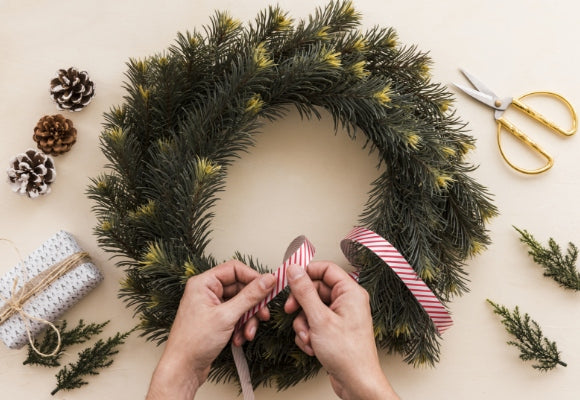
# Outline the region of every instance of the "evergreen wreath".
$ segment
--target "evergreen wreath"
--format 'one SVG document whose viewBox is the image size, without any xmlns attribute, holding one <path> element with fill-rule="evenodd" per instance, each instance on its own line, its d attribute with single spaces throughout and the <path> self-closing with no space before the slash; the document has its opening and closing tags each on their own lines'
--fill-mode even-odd
<svg viewBox="0 0 580 400">
<path fill-rule="evenodd" d="M 486 247 L 490 242 L 484 223 L 497 212 L 486 189 L 467 174 L 476 168 L 465 160 L 465 154 L 474 147 L 474 140 L 450 108 L 452 96 L 443 86 L 431 82 L 428 70 L 430 59 L 414 47 L 399 46 L 394 29 L 375 27 L 361 33 L 359 15 L 349 2 L 331 2 L 306 20 L 295 22 L 276 6 L 260 12 L 254 22 L 244 26 L 225 13 L 217 12 L 202 32 L 196 31 L 180 34 L 168 51 L 145 59 L 128 61 L 125 103 L 108 111 L 100 145 L 109 162 L 107 171 L 93 179 L 88 191 L 98 219 L 96 233 L 100 246 L 120 257 L 117 265 L 126 271 L 120 294 L 140 318 L 140 330 L 150 340 L 160 343 L 166 340 L 188 278 L 219 264 L 205 249 L 210 240 L 212 208 L 223 186 L 228 166 L 253 144 L 256 133 L 264 123 L 283 117 L 289 106 L 295 106 L 303 118 L 321 118 L 324 109 L 333 117 L 335 129 L 343 127 L 351 138 L 362 133 L 367 137 L 366 146 L 378 156 L 384 172 L 375 180 L 359 223 L 385 237 L 398 248 L 421 277 L 444 303 L 468 290 L 464 261 Z M 362 268 L 360 282 L 370 295 L 377 346 L 402 354 L 410 364 L 434 364 L 439 358 L 439 336 L 431 320 L 399 278 L 375 256 L 361 249 L 359 255 Z M 283 311 L 286 293 L 270 302 L 271 320 L 262 324 L 254 341 L 244 346 L 254 384 L 285 388 L 317 374 L 321 364 L 295 347 L 292 318 Z M 230 351 L 226 349 L 214 363 L 210 377 L 217 382 L 237 378 Z M 236 253 L 236 257 L 263 273 L 268 269 L 251 257 Z"/>
</svg>

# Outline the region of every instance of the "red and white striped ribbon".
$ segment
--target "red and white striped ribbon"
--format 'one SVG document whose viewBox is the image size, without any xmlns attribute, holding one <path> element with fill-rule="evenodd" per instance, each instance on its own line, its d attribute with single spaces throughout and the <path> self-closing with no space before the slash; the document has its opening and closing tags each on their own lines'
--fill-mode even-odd
<svg viewBox="0 0 580 400">
<path fill-rule="evenodd" d="M 315 252 L 315 248 L 312 244 L 306 237 L 302 235 L 293 240 L 286 250 L 283 263 L 274 273 L 276 280 L 276 287 L 269 293 L 265 299 L 244 314 L 240 319 L 236 325 L 235 330 L 242 329 L 244 324 L 262 308 L 266 306 L 270 301 L 286 288 L 288 284 L 286 270 L 288 266 L 294 264 L 299 265 L 304 269 L 309 264 Z M 242 347 L 234 346 L 233 341 L 231 347 L 232 355 L 236 366 L 244 400 L 253 400 L 254 396 L 249 367 Z"/>
<path fill-rule="evenodd" d="M 271 300 L 287 287 L 288 283 L 286 273 L 287 266 L 294 264 L 299 265 L 305 269 L 310 262 L 315 252 L 315 248 L 309 240 L 305 236 L 301 235 L 294 239 L 288 247 L 284 256 L 284 260 L 281 266 L 273 273 L 276 278 L 276 286 L 268 295 L 265 299 L 244 314 L 238 322 L 235 329 L 239 329 L 244 324 L 262 308 L 266 306 Z"/>
<path fill-rule="evenodd" d="M 383 260 L 399 277 L 415 297 L 430 317 L 439 333 L 442 333 L 452 325 L 452 320 L 450 315 L 443 305 L 429 288 L 419 277 L 403 256 L 399 253 L 395 247 L 382 237 L 374 232 L 361 227 L 355 227 L 341 242 L 341 248 L 349 262 L 353 263 L 354 252 L 355 248 L 354 243 L 357 243 L 369 249 Z M 350 275 L 358 281 L 358 274 L 355 273 Z"/>
</svg>

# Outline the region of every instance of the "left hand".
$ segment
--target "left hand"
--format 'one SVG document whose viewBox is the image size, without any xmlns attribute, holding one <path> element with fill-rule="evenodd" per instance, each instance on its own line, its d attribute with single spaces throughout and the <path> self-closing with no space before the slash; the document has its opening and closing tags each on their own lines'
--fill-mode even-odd
<svg viewBox="0 0 580 400">
<path fill-rule="evenodd" d="M 234 333 L 234 327 L 243 314 L 264 299 L 275 286 L 275 277 L 271 274 L 261 275 L 256 271 L 236 260 L 232 260 L 211 269 L 188 280 L 163 354 L 152 379 L 147 399 L 176 398 L 192 399 L 199 386 L 207 379 L 211 364 L 232 337 L 234 345 L 241 346 L 245 340 L 253 340 L 260 320 L 269 320 L 269 310 L 265 306 L 239 330 Z"/>
</svg>

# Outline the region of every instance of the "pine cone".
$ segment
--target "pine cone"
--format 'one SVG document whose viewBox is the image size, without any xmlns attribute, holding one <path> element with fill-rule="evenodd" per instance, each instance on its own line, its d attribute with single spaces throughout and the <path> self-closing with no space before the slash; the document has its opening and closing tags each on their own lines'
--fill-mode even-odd
<svg viewBox="0 0 580 400">
<path fill-rule="evenodd" d="M 56 172 L 54 167 L 54 163 L 51 157 L 39 151 L 33 149 L 29 149 L 24 153 L 19 154 L 10 161 L 10 166 L 7 171 L 8 177 L 14 192 L 33 198 L 50 193 L 50 184 L 56 179 Z"/>
<path fill-rule="evenodd" d="M 38 148 L 47 154 L 57 156 L 68 151 L 76 141 L 77 131 L 73 126 L 72 121 L 59 114 L 51 116 L 47 115 L 41 118 L 34 129 L 33 139 L 37 144 Z"/>
<path fill-rule="evenodd" d="M 67 70 L 61 69 L 57 72 L 57 77 L 52 79 L 50 93 L 56 103 L 59 110 L 79 111 L 89 104 L 95 94 L 93 82 L 89 78 L 87 71 L 79 71 L 73 67 Z"/>
</svg>

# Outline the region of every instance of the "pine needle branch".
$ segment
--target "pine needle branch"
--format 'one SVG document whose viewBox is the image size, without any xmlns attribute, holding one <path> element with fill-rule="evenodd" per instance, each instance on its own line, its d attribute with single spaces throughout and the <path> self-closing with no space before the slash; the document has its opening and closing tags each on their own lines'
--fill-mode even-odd
<svg viewBox="0 0 580 400">
<path fill-rule="evenodd" d="M 23 363 L 23 365 L 29 364 L 50 367 L 60 366 L 60 359 L 64 353 L 65 349 L 72 345 L 86 342 L 92 337 L 101 333 L 103 329 L 110 321 L 98 324 L 96 323 L 85 324 L 82 318 L 76 327 L 70 330 L 66 330 L 68 321 L 64 320 L 56 327 L 59 329 L 61 337 L 61 345 L 59 351 L 54 356 L 44 357 L 35 352 L 29 344 L 28 349 L 28 354 L 26 359 Z M 47 354 L 51 352 L 56 348 L 58 341 L 57 335 L 51 328 L 45 334 L 41 342 L 34 340 L 35 347 L 41 352 Z"/>
<path fill-rule="evenodd" d="M 532 320 L 528 314 L 521 315 L 517 305 L 511 313 L 505 306 L 499 305 L 487 299 L 487 302 L 494 307 L 494 313 L 499 315 L 503 318 L 501 322 L 505 326 L 506 331 L 515 337 L 517 341 L 508 341 L 507 344 L 517 347 L 520 351 L 519 358 L 525 361 L 532 360 L 536 360 L 538 364 L 533 364 L 532 367 L 542 371 L 546 371 L 555 368 L 558 364 L 565 367 L 568 365 L 560 359 L 560 354 L 554 341 L 550 341 L 544 337 L 540 327 L 536 321 Z"/>
<path fill-rule="evenodd" d="M 564 256 L 560 247 L 553 238 L 549 238 L 548 247 L 544 247 L 527 231 L 513 227 L 521 234 L 520 241 L 528 245 L 530 249 L 528 254 L 532 256 L 534 261 L 544 268 L 544 276 L 551 278 L 564 288 L 577 291 L 580 291 L 580 274 L 576 268 L 576 263 L 578 256 L 578 249 L 571 241 Z"/>
<path fill-rule="evenodd" d="M 112 356 L 118 353 L 117 347 L 125 343 L 125 339 L 133 332 L 134 329 L 124 333 L 118 333 L 114 336 L 108 338 L 105 342 L 101 339 L 92 346 L 80 352 L 79 357 L 76 363 L 70 363 L 59 371 L 56 376 L 57 380 L 57 386 L 51 393 L 52 396 L 61 390 L 73 390 L 89 383 L 82 378 L 88 375 L 99 375 L 99 370 L 110 366 L 113 362 Z"/>
</svg>

